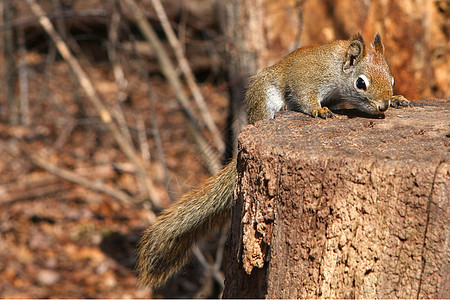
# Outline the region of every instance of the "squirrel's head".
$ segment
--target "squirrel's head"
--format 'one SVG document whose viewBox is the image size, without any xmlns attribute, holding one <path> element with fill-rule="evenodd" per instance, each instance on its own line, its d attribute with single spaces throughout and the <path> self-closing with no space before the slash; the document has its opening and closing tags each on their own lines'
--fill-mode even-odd
<svg viewBox="0 0 450 300">
<path fill-rule="evenodd" d="M 389 68 L 384 57 L 384 47 L 381 41 L 380 35 L 376 34 L 373 42 L 370 46 L 365 44 L 362 37 L 359 33 L 350 40 L 347 48 L 342 70 L 347 75 L 346 92 L 346 100 L 360 110 L 371 114 L 382 113 L 388 109 L 393 92 L 394 79 L 390 72 Z"/>
</svg>

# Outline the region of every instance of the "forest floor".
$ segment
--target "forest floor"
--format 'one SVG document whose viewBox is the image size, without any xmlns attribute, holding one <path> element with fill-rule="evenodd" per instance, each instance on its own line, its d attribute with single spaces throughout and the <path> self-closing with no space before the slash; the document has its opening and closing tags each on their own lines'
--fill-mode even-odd
<svg viewBox="0 0 450 300">
<path fill-rule="evenodd" d="M 45 64 L 43 54 L 29 52 L 30 126 L 9 126 L 7 108 L 0 113 L 0 139 L 5 147 L 0 147 L 0 298 L 128 298 L 217 296 L 211 289 L 203 295 L 200 290 L 205 280 L 204 270 L 195 262 L 158 292 L 139 286 L 135 270 L 137 242 L 145 229 L 156 218 L 144 196 L 130 203 L 125 203 L 65 180 L 42 169 L 30 159 L 31 155 L 38 155 L 54 166 L 71 171 L 90 180 L 111 186 L 130 196 L 141 195 L 133 166 L 118 147 L 107 128 L 101 121 L 91 106 L 82 100 L 75 102 L 73 98 L 83 99 L 84 95 L 73 86 L 66 62 L 58 60 L 51 64 Z M 171 186 L 170 192 L 174 199 L 202 182 L 208 175 L 186 125 L 186 120 L 166 82 L 157 74 L 149 78 L 154 94 L 155 110 Z M 145 83 L 139 75 L 128 70 L 127 79 L 129 83 L 127 100 L 120 104 L 135 147 L 139 148 L 137 124 L 140 117 L 144 122 L 150 156 L 147 172 L 154 182 L 164 208 L 170 204 L 162 164 L 156 154 L 148 95 Z M 103 97 L 109 101 L 108 105 L 113 106 L 116 95 L 115 82 L 109 65 L 103 61 L 83 65 Z M 224 128 L 227 111 L 226 89 L 204 82 L 200 87 L 220 128 Z M 4 88 L 0 94 L 0 107 L 8 108 Z"/>
</svg>

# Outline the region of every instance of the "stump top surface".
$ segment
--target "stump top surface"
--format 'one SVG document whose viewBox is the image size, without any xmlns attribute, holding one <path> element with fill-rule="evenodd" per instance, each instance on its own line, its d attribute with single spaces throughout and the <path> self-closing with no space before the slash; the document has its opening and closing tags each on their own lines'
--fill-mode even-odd
<svg viewBox="0 0 450 300">
<path fill-rule="evenodd" d="M 276 115 L 274 120 L 262 121 L 244 128 L 239 137 L 240 149 L 244 151 L 253 151 L 252 148 L 266 149 L 273 154 L 284 155 L 306 155 L 310 157 L 326 155 L 345 155 L 398 160 L 412 159 L 418 161 L 438 161 L 448 158 L 450 150 L 450 100 L 429 100 L 425 101 L 414 101 L 412 107 L 397 109 L 390 108 L 383 116 L 377 117 L 364 116 L 348 110 L 345 114 L 336 114 L 336 118 L 328 119 L 312 118 L 301 113 L 291 112 L 284 112 Z"/>
</svg>

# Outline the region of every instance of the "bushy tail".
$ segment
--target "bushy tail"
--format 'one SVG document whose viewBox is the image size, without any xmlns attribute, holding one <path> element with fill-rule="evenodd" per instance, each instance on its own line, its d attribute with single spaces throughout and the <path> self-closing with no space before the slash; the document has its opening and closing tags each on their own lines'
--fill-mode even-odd
<svg viewBox="0 0 450 300">
<path fill-rule="evenodd" d="M 139 245 L 138 269 L 140 279 L 143 284 L 151 286 L 159 286 L 182 267 L 188 260 L 192 246 L 214 226 L 221 225 L 230 218 L 233 192 L 236 178 L 236 157 L 226 167 L 217 174 L 210 178 L 200 187 L 184 195 L 161 215 L 154 224 L 147 229 Z"/>
</svg>

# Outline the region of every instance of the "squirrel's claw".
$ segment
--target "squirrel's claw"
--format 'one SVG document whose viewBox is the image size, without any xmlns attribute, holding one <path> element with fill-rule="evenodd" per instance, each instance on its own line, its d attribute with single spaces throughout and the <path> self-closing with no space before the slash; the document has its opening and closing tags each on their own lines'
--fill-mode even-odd
<svg viewBox="0 0 450 300">
<path fill-rule="evenodd" d="M 393 95 L 390 101 L 390 106 L 396 108 L 407 107 L 411 106 L 411 102 L 401 95 Z"/>
<path fill-rule="evenodd" d="M 314 109 L 312 110 L 311 115 L 313 117 L 320 117 L 324 119 L 329 118 L 335 117 L 334 116 L 334 114 L 326 107 L 320 107 L 322 108 Z"/>
</svg>

